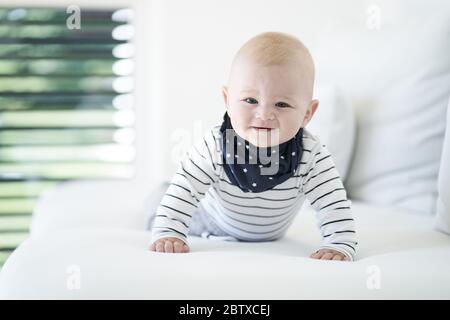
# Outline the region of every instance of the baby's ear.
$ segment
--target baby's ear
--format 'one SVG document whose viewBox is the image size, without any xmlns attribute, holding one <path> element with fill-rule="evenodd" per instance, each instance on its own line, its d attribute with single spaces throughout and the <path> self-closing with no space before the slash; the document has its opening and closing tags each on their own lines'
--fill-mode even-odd
<svg viewBox="0 0 450 320">
<path fill-rule="evenodd" d="M 305 127 L 309 122 L 311 120 L 319 105 L 319 101 L 316 99 L 315 99 L 310 102 L 310 103 L 305 114 L 304 121 L 303 119 L 302 127 Z"/>
<path fill-rule="evenodd" d="M 228 107 L 228 87 L 224 85 L 223 87 L 222 85 L 222 95 L 224 99 L 225 106 Z"/>
</svg>

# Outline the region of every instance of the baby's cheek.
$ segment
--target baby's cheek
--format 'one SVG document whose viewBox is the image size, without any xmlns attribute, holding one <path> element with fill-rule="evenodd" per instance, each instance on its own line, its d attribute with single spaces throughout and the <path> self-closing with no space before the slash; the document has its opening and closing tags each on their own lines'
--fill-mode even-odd
<svg viewBox="0 0 450 320">
<path fill-rule="evenodd" d="M 303 123 L 304 122 L 298 119 L 300 118 L 294 118 L 294 122 L 293 120 L 292 123 L 290 123 L 289 129 L 291 135 L 292 133 L 293 137 L 302 127 Z"/>
<path fill-rule="evenodd" d="M 238 129 L 245 127 L 245 124 L 248 123 L 248 117 L 245 113 L 245 112 L 239 110 L 239 108 L 236 110 L 232 110 L 234 111 L 230 114 L 229 114 L 233 128 Z"/>
</svg>

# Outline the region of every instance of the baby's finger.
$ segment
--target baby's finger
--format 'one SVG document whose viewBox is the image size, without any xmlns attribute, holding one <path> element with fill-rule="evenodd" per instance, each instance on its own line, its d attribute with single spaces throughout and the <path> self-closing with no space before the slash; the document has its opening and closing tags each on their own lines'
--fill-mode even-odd
<svg viewBox="0 0 450 320">
<path fill-rule="evenodd" d="M 149 251 L 156 251 L 156 248 L 155 243 L 153 243 L 151 244 L 149 249 L 151 250 Z"/>
<path fill-rule="evenodd" d="M 326 253 L 319 259 L 324 260 L 330 260 L 333 256 L 333 254 L 328 252 Z"/>
<path fill-rule="evenodd" d="M 184 244 L 183 247 L 183 253 L 188 253 L 189 252 L 189 248 L 187 244 Z"/>
<path fill-rule="evenodd" d="M 318 251 L 314 253 L 311 255 L 311 258 L 318 259 L 320 259 L 324 253 L 323 251 Z"/>
<path fill-rule="evenodd" d="M 341 261 L 343 257 L 340 255 L 333 255 L 335 256 L 331 259 L 334 260 Z"/>
<path fill-rule="evenodd" d="M 165 241 L 164 249 L 166 253 L 173 253 L 173 246 L 172 241 L 168 240 L 169 241 Z"/>
<path fill-rule="evenodd" d="M 185 244 L 180 241 L 175 241 L 173 245 L 174 245 L 174 252 L 177 253 L 181 253 L 183 249 L 183 244 Z"/>
<path fill-rule="evenodd" d="M 156 251 L 159 252 L 164 252 L 164 241 L 158 241 L 156 244 Z"/>
</svg>

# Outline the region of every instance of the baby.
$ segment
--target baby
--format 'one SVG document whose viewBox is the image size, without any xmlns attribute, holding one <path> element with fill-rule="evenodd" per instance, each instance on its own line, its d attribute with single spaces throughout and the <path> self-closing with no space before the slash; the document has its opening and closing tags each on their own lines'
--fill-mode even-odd
<svg viewBox="0 0 450 320">
<path fill-rule="evenodd" d="M 214 127 L 192 147 L 180 162 L 178 169 L 154 213 L 150 211 L 149 228 L 152 232 L 150 251 L 180 253 L 189 252 L 187 234 L 210 238 L 237 241 L 272 241 L 284 236 L 306 198 L 315 210 L 323 242 L 310 257 L 316 259 L 350 261 L 355 259 L 357 244 L 354 221 L 351 210 L 351 203 L 348 199 L 340 177 L 329 152 L 319 139 L 305 128 L 318 107 L 318 100 L 312 100 L 314 80 L 314 64 L 308 49 L 295 37 L 280 32 L 268 32 L 253 37 L 240 48 L 233 60 L 227 86 L 222 87 L 226 110 L 222 124 Z"/>
</svg>

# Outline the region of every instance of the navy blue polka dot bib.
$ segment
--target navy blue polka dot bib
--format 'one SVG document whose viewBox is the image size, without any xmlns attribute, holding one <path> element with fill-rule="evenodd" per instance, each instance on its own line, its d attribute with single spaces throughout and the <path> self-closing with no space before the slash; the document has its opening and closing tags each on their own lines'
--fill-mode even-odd
<svg viewBox="0 0 450 320">
<path fill-rule="evenodd" d="M 239 136 L 234 130 L 227 112 L 225 112 L 220 130 L 221 134 L 222 157 L 224 170 L 233 185 L 237 186 L 244 192 L 262 192 L 273 188 L 273 187 L 282 183 L 293 176 L 300 162 L 303 151 L 302 138 L 303 140 L 303 128 L 300 128 L 296 135 L 291 139 L 283 143 L 276 146 L 265 147 L 259 147 L 255 146 L 248 141 Z"/>
</svg>

